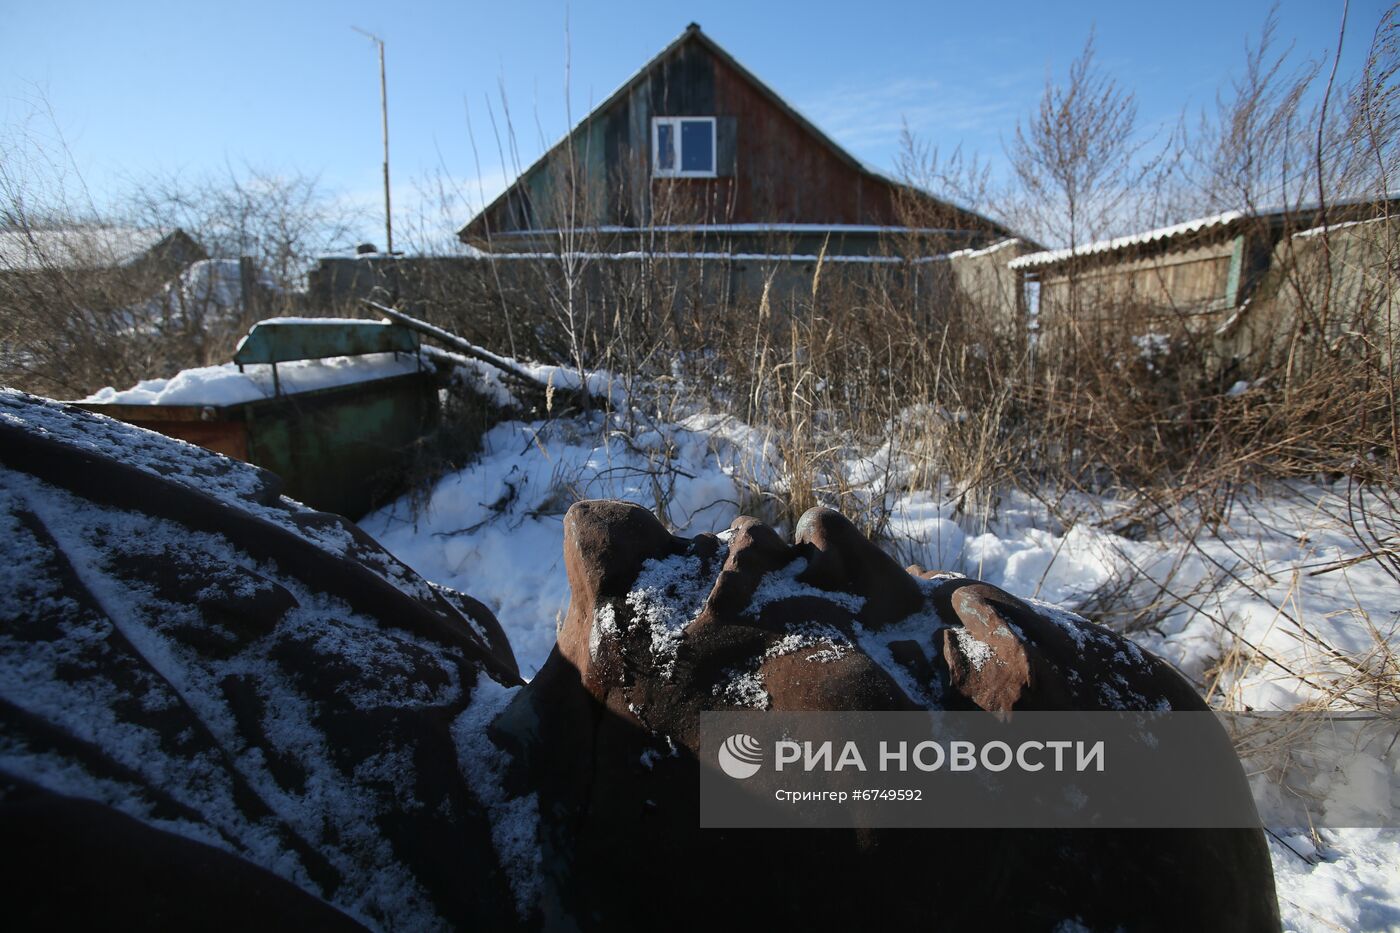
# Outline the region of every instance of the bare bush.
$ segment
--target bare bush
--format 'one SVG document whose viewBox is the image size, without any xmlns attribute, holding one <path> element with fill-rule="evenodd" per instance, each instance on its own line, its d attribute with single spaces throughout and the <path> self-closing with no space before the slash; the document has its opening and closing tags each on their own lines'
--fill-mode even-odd
<svg viewBox="0 0 1400 933">
<path fill-rule="evenodd" d="M 352 216 L 312 178 L 251 170 L 196 182 L 168 179 L 144 183 L 114 206 L 100 210 L 90 201 L 59 133 L 43 136 L 31 123 L 10 128 L 0 166 L 0 232 L 5 250 L 0 272 L 0 380 L 34 392 L 78 399 L 105 385 L 126 385 L 181 369 L 227 360 L 236 342 L 258 318 L 301 309 L 305 270 L 314 256 L 345 243 Z"/>
<path fill-rule="evenodd" d="M 1018 125 L 1009 155 L 1018 183 L 1016 210 L 1019 222 L 1044 241 L 1075 247 L 1125 229 L 1142 219 L 1135 209 L 1161 164 L 1161 156 L 1148 153 L 1147 142 L 1139 138 L 1136 98 L 1097 66 L 1092 34 L 1078 57 L 1070 66 L 1065 84 L 1048 81 L 1038 109 L 1030 119 Z"/>
<path fill-rule="evenodd" d="M 214 259 L 250 258 L 279 290 L 302 290 L 307 269 L 322 255 L 351 247 L 362 215 L 327 190 L 315 176 L 294 171 L 286 172 L 257 166 L 229 167 L 221 174 L 192 179 L 175 176 L 152 178 L 138 183 L 117 208 L 127 223 L 138 228 L 164 230 L 182 229 L 198 241 Z"/>
</svg>

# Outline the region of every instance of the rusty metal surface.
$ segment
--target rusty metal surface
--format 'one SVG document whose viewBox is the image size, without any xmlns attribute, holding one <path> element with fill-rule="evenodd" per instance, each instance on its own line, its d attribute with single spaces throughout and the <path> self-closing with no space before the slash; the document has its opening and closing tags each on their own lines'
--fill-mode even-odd
<svg viewBox="0 0 1400 933">
<path fill-rule="evenodd" d="M 101 412 L 124 422 L 194 444 L 235 459 L 248 461 L 247 427 L 240 421 L 208 421 L 188 420 L 160 417 L 152 418 L 126 417 L 107 411 Z M 158 406 L 120 406 L 126 408 L 139 408 L 152 409 Z"/>
<path fill-rule="evenodd" d="M 116 404 L 73 402 L 75 407 L 134 424 L 141 422 L 193 422 L 227 420 L 237 416 L 228 409 L 218 406 L 128 404 Z M 161 428 L 150 428 L 168 434 Z"/>
</svg>

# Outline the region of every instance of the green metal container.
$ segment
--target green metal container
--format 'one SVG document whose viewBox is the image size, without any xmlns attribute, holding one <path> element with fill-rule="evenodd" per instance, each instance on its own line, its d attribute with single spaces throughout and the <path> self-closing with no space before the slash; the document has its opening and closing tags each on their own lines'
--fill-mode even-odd
<svg viewBox="0 0 1400 933">
<path fill-rule="evenodd" d="M 275 396 L 239 404 L 216 406 L 172 406 L 78 403 L 80 407 L 193 443 L 273 471 L 284 480 L 284 494 L 312 507 L 357 519 L 402 492 L 417 442 L 434 427 L 440 414 L 436 376 L 429 366 L 416 372 L 312 391 Z M 233 361 L 240 364 L 281 362 L 368 353 L 418 351 L 418 335 L 397 325 L 362 322 L 275 321 L 257 324 L 236 351 Z"/>
</svg>

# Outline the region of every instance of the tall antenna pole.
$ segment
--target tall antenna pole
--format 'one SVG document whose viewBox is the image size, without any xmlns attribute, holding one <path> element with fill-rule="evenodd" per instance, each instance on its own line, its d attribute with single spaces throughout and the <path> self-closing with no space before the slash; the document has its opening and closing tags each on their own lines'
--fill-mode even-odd
<svg viewBox="0 0 1400 933">
<path fill-rule="evenodd" d="M 378 51 L 381 99 L 381 117 L 383 148 L 383 173 L 387 251 L 389 255 L 393 254 L 389 160 L 389 141 L 387 115 L 387 94 L 384 41 L 376 35 L 352 25 L 353 30 L 369 38 L 376 43 Z"/>
</svg>

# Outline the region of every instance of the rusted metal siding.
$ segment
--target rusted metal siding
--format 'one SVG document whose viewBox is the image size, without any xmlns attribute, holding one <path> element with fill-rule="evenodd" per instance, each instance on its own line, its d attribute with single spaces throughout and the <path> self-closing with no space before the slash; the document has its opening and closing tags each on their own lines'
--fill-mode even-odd
<svg viewBox="0 0 1400 933">
<path fill-rule="evenodd" d="M 231 458 L 245 461 L 249 461 L 247 427 L 243 419 L 232 420 L 224 409 L 211 406 L 166 406 L 80 403 L 77 407 L 96 412 L 132 425 L 186 441 Z"/>
</svg>

